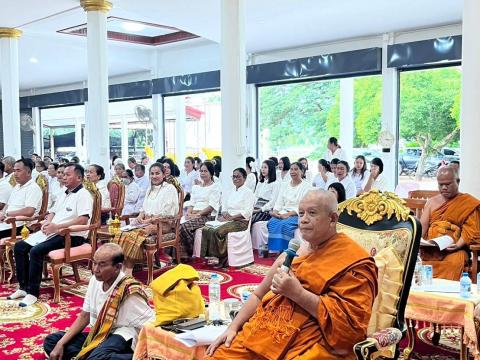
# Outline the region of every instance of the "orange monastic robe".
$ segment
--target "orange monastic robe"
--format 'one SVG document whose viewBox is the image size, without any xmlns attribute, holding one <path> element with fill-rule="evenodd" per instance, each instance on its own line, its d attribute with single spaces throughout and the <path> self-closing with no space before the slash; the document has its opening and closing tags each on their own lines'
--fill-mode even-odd
<svg viewBox="0 0 480 360">
<path fill-rule="evenodd" d="M 480 200 L 468 194 L 459 194 L 452 199 L 447 201 L 438 208 L 432 211 L 429 221 L 429 226 L 427 238 L 430 239 L 444 235 L 450 235 L 456 243 L 461 237 L 467 245 L 474 243 L 480 243 Z M 424 264 L 433 265 L 433 277 L 454 280 L 459 280 L 468 258 L 467 252 L 463 250 L 452 252 L 445 251 L 440 252 L 426 247 L 422 249 L 422 259 Z"/>
<path fill-rule="evenodd" d="M 292 270 L 305 289 L 318 295 L 320 300 L 316 318 L 286 297 L 269 292 L 265 295 L 256 312 L 237 335 L 229 349 L 222 344 L 210 359 L 246 360 L 251 359 L 271 360 L 284 359 L 354 359 L 353 348 L 355 343 L 365 338 L 373 304 L 377 291 L 377 271 L 374 261 L 364 249 L 343 233 L 338 233 L 312 253 L 294 260 Z"/>
</svg>

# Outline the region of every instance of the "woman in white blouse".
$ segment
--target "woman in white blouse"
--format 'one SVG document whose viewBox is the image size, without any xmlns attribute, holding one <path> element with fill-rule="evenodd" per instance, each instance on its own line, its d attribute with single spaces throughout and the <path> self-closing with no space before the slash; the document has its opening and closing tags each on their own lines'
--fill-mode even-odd
<svg viewBox="0 0 480 360">
<path fill-rule="evenodd" d="M 138 213 L 142 205 L 139 200 L 140 200 L 141 188 L 135 183 L 132 170 L 128 169 L 123 171 L 123 173 L 121 176 L 123 182 L 126 188 L 125 191 L 125 198 L 123 210 L 121 215 L 129 215 L 133 214 Z"/>
<path fill-rule="evenodd" d="M 312 189 L 310 184 L 304 180 L 304 166 L 299 162 L 291 163 L 290 171 L 291 181 L 287 183 L 283 183 L 272 213 L 272 218 L 267 222 L 268 234 L 268 247 L 270 252 L 280 252 L 288 248 L 288 242 L 294 237 L 294 233 L 298 226 L 298 205 L 307 192 Z"/>
<path fill-rule="evenodd" d="M 383 174 L 383 161 L 379 158 L 375 158 L 371 160 L 370 169 L 370 174 L 364 183 L 363 192 L 367 192 L 373 189 L 379 190 L 380 191 L 384 191 L 388 190 L 388 185 L 387 180 Z"/>
<path fill-rule="evenodd" d="M 101 166 L 96 164 L 92 164 L 87 167 L 86 176 L 87 180 L 95 184 L 97 188 L 101 195 L 101 206 L 102 210 L 101 219 L 101 223 L 104 225 L 109 216 L 109 209 L 111 209 L 111 205 L 110 196 L 105 179 L 105 175 L 104 168 Z"/>
<path fill-rule="evenodd" d="M 255 192 L 255 189 L 257 185 L 258 180 L 255 160 L 253 157 L 249 156 L 247 157 L 246 158 L 246 165 L 245 169 L 247 173 L 247 176 L 246 180 L 245 185 L 246 186 L 252 190 L 252 192 Z"/>
<path fill-rule="evenodd" d="M 256 202 L 255 203 L 251 224 L 260 221 L 268 221 L 271 217 L 271 211 L 273 208 L 278 197 L 281 182 L 276 179 L 276 172 L 275 163 L 271 160 L 265 160 L 262 164 L 260 172 L 260 180 L 257 185 L 255 193 Z"/>
<path fill-rule="evenodd" d="M 225 207 L 214 226 L 211 226 L 207 223 L 202 232 L 201 257 L 217 257 L 219 261 L 218 267 L 224 267 L 228 265 L 227 250 L 227 237 L 229 232 L 237 232 L 246 230 L 253 210 L 254 200 L 254 195 L 252 191 L 245 186 L 247 174 L 244 168 L 238 168 L 233 171 L 232 179 L 235 189 L 226 196 L 225 203 Z"/>
<path fill-rule="evenodd" d="M 221 187 L 213 181 L 214 171 L 214 167 L 211 162 L 207 161 L 200 166 L 200 175 L 201 183 L 192 187 L 190 202 L 185 217 L 185 221 L 180 227 L 180 248 L 182 263 L 187 259 L 191 257 L 193 253 L 194 238 L 194 234 L 196 230 L 203 227 L 207 221 L 213 220 L 220 207 Z"/>
<path fill-rule="evenodd" d="M 353 169 L 351 171 L 351 177 L 354 182 L 356 187 L 357 195 L 361 194 L 363 191 L 363 187 L 365 183 L 365 180 L 369 178 L 370 173 L 367 169 L 365 156 L 361 155 L 358 155 L 355 160 Z"/>
<path fill-rule="evenodd" d="M 349 199 L 355 197 L 357 193 L 356 191 L 356 187 L 353 181 L 349 175 L 349 170 L 350 170 L 348 162 L 341 160 L 336 164 L 336 179 L 330 182 L 327 186 L 328 187 L 331 183 L 336 182 L 340 182 L 344 186 L 346 195 L 346 199 Z"/>
<path fill-rule="evenodd" d="M 290 159 L 287 157 L 281 157 L 278 162 L 278 168 L 279 170 L 277 178 L 281 181 L 288 182 L 291 180 L 290 173 L 290 165 L 291 167 Z"/>
<path fill-rule="evenodd" d="M 320 159 L 318 162 L 318 172 L 313 179 L 312 184 L 315 187 L 321 189 L 326 189 L 326 185 L 331 182 L 336 180 L 336 179 L 332 172 L 329 162 L 324 159 Z"/>
<path fill-rule="evenodd" d="M 194 168 L 194 161 L 193 157 L 185 157 L 184 165 L 184 169 L 180 173 L 180 183 L 182 187 L 185 194 L 185 201 L 190 200 L 192 188 L 194 184 L 195 180 L 199 178 L 199 174 Z"/>
<path fill-rule="evenodd" d="M 298 159 L 298 162 L 302 163 L 305 169 L 304 178 L 310 184 L 312 183 L 312 179 L 313 177 L 312 173 L 309 169 L 308 161 L 307 158 L 303 157 L 302 157 Z"/>
</svg>

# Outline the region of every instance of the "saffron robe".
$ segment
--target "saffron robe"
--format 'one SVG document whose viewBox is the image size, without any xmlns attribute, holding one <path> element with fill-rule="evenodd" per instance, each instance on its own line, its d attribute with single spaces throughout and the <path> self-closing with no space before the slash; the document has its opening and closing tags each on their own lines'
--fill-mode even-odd
<svg viewBox="0 0 480 360">
<path fill-rule="evenodd" d="M 270 291 L 265 295 L 255 313 L 236 336 L 230 347 L 220 346 L 209 359 L 227 359 L 231 360 L 264 359 L 272 360 L 289 359 L 355 359 L 353 352 L 354 344 L 365 339 L 372 308 L 377 291 L 377 271 L 374 261 L 364 249 L 343 233 L 338 233 L 310 254 L 295 259 L 292 265 L 292 271 L 305 289 L 319 296 L 319 304 L 316 318 L 289 299 L 281 295 L 277 295 Z"/>
<path fill-rule="evenodd" d="M 427 239 L 435 238 L 444 235 L 450 235 L 456 243 L 461 237 L 467 245 L 480 243 L 480 200 L 468 194 L 459 194 L 432 211 L 429 221 L 429 226 Z M 467 252 L 462 249 L 453 252 L 443 251 L 433 248 L 423 247 L 421 250 L 421 257 L 424 264 L 432 265 L 433 271 L 433 277 L 458 281 L 460 278 L 468 258 Z"/>
</svg>

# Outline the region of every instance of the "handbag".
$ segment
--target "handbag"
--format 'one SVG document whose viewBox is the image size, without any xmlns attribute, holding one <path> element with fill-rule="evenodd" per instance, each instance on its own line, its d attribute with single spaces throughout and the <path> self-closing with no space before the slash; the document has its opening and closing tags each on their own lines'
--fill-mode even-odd
<svg viewBox="0 0 480 360">
<path fill-rule="evenodd" d="M 182 318 L 195 318 L 205 313 L 205 305 L 200 288 L 196 282 L 199 280 L 199 273 L 192 267 L 185 264 L 179 264 L 156 278 L 150 285 L 153 291 L 153 299 L 156 317 L 155 326 L 167 324 Z"/>
</svg>

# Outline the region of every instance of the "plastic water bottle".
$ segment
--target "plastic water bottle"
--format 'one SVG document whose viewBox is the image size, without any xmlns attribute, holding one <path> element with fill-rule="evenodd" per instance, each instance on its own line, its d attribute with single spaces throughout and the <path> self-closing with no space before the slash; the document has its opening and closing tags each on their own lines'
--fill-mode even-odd
<svg viewBox="0 0 480 360">
<path fill-rule="evenodd" d="M 208 289 L 209 295 L 209 321 L 220 320 L 220 311 L 221 291 L 220 278 L 218 274 L 214 273 L 210 277 Z"/>
<path fill-rule="evenodd" d="M 467 272 L 463 272 L 460 281 L 460 296 L 463 298 L 469 298 L 471 295 L 471 288 L 472 282 Z"/>
<path fill-rule="evenodd" d="M 423 286 L 424 280 L 423 282 L 424 276 L 423 264 L 419 255 L 418 254 L 415 267 L 414 274 L 414 285 L 417 289 L 421 289 Z"/>
</svg>

